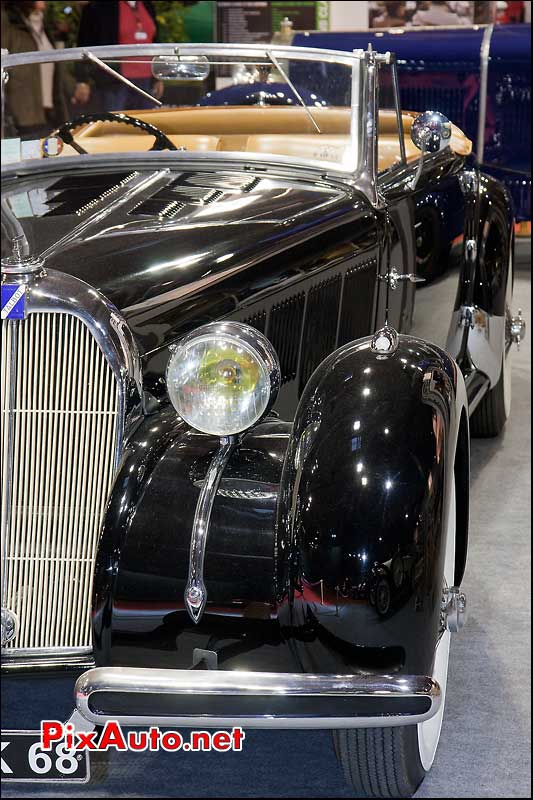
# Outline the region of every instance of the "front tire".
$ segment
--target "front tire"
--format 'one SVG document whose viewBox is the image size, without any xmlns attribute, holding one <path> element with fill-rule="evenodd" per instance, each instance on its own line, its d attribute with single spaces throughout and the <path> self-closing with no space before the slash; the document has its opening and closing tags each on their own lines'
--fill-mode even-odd
<svg viewBox="0 0 533 800">
<path fill-rule="evenodd" d="M 333 733 L 335 748 L 347 782 L 352 785 L 358 797 L 411 797 L 423 780 L 426 774 L 419 755 L 417 725 L 401 727 L 340 730 Z"/>
<path fill-rule="evenodd" d="M 333 731 L 334 752 L 342 766 L 346 780 L 352 786 L 359 797 L 379 798 L 396 797 L 412 797 L 432 766 L 440 737 L 446 694 L 451 633 L 446 629 L 441 634 L 436 648 L 433 675 L 441 687 L 442 699 L 440 710 L 434 717 L 420 724 L 400 727 L 346 729 Z M 454 585 L 456 530 L 456 486 L 452 483 L 446 538 L 443 588 Z"/>
<path fill-rule="evenodd" d="M 473 414 L 470 421 L 471 435 L 475 438 L 494 438 L 501 434 L 509 416 L 511 403 L 510 386 L 510 376 L 511 372 L 510 355 L 504 353 L 501 374 L 498 382 L 483 398 Z"/>
</svg>

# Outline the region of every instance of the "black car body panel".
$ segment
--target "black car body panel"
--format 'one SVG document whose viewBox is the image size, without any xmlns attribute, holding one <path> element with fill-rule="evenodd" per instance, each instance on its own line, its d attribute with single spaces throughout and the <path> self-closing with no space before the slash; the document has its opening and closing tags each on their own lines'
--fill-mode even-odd
<svg viewBox="0 0 533 800">
<path fill-rule="evenodd" d="M 152 416 L 133 437 L 116 482 L 114 499 L 108 508 L 95 572 L 94 619 L 96 660 L 98 664 L 191 667 L 193 646 L 212 650 L 211 638 L 238 639 L 237 653 L 257 648 L 261 642 L 280 642 L 279 627 L 275 619 L 273 554 L 276 505 L 284 457 L 291 425 L 277 421 L 266 421 L 246 436 L 224 472 L 211 520 L 206 570 L 211 605 L 203 623 L 195 627 L 184 606 L 184 592 L 189 562 L 190 535 L 196 503 L 207 468 L 218 445 L 217 439 L 190 430 L 168 411 Z M 220 653 L 220 663 L 229 658 L 233 648 L 228 646 L 228 654 Z"/>
<path fill-rule="evenodd" d="M 136 433 L 128 448 L 105 520 L 95 579 L 95 640 L 97 665 L 191 668 L 195 649 L 216 652 L 220 669 L 256 669 L 275 672 L 310 671 L 327 672 L 373 670 L 430 671 L 441 612 L 440 595 L 433 591 L 442 567 L 445 518 L 461 426 L 468 430 L 465 398 L 457 397 L 457 367 L 443 351 L 406 336 L 394 356 L 385 360 L 370 351 L 368 339 L 346 346 L 324 361 L 306 387 L 294 425 L 267 420 L 245 438 L 225 470 L 211 521 L 205 569 L 210 601 L 199 625 L 192 624 L 183 602 L 189 557 L 190 533 L 200 486 L 217 444 L 216 439 L 189 430 L 169 412 L 153 415 Z M 466 538 L 468 522 L 462 517 L 457 536 Z M 467 485 L 458 483 L 458 494 L 467 502 Z"/>
<path fill-rule="evenodd" d="M 456 364 L 441 350 L 411 336 L 402 336 L 397 350 L 388 358 L 372 350 L 370 338 L 346 345 L 323 362 L 310 381 L 302 397 L 285 462 L 278 517 L 278 593 L 291 599 L 285 610 L 292 629 L 306 624 L 315 628 L 317 641 L 330 643 L 332 652 L 347 659 L 353 649 L 351 668 L 362 668 L 360 657 L 370 669 L 374 657 L 374 668 L 402 669 L 411 673 L 417 664 L 431 670 L 441 611 L 439 593 L 433 593 L 442 573 L 450 490 L 454 482 L 454 464 L 466 455 L 457 448 L 461 426 L 468 430 L 466 402 Z M 320 658 L 321 648 L 309 644 L 305 669 Z M 458 536 L 466 535 L 465 519 L 458 519 Z M 330 669 L 341 669 L 342 661 L 331 660 Z M 464 495 L 465 485 L 455 487 Z"/>
</svg>

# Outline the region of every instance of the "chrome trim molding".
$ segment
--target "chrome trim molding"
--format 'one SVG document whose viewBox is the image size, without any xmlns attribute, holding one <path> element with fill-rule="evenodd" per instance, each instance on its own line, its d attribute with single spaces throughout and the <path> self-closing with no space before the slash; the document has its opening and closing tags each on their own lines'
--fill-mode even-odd
<svg viewBox="0 0 533 800">
<path fill-rule="evenodd" d="M 10 275 L 9 283 L 27 283 L 26 298 L 26 314 L 41 313 L 63 313 L 75 317 L 85 324 L 101 349 L 114 374 L 119 386 L 121 397 L 122 434 L 120 438 L 120 446 L 117 452 L 117 466 L 120 459 L 124 442 L 132 428 L 142 416 L 142 376 L 140 356 L 134 339 L 120 313 L 101 293 L 79 278 L 54 270 L 48 270 L 39 274 L 23 275 Z"/>
<path fill-rule="evenodd" d="M 371 349 L 374 351 L 379 353 L 384 356 L 392 356 L 396 351 L 399 344 L 399 335 L 397 331 L 390 326 L 386 326 L 376 331 L 371 341 Z M 388 276 L 380 276 L 387 280 Z"/>
<path fill-rule="evenodd" d="M 477 158 L 479 163 L 483 163 L 485 140 L 485 132 L 487 105 L 488 77 L 488 73 L 490 58 L 490 51 L 491 41 L 494 29 L 494 24 L 489 24 L 484 31 L 480 51 L 480 93 L 478 123 L 477 150 Z"/>
<path fill-rule="evenodd" d="M 13 478 L 14 438 L 13 434 L 16 393 L 15 381 L 10 380 L 7 395 L 7 442 L 3 435 L 2 450 L 5 446 L 6 453 L 4 467 L 7 465 L 7 469 L 3 469 L 2 480 L 2 511 L 1 515 L 2 553 L 1 602 L 3 614 L 8 602 L 7 593 L 7 576 L 8 542 L 10 537 L 11 525 L 11 505 Z M 17 352 L 16 321 L 10 319 L 6 324 L 7 331 L 2 331 L 3 335 L 8 333 L 9 339 L 9 372 L 12 376 L 16 368 Z M 2 634 L 2 648 L 7 644 L 9 640 L 5 641 Z M 4 392 L 6 387 L 2 386 Z M 4 350 L 2 345 L 2 355 Z M 4 427 L 2 419 L 2 429 Z"/>
<path fill-rule="evenodd" d="M 517 315 L 510 315 L 510 338 L 512 343 L 516 345 L 518 350 L 520 350 L 520 344 L 525 339 L 527 331 L 527 326 L 522 314 L 522 309 L 519 309 Z"/>
<path fill-rule="evenodd" d="M 20 175 L 61 172 L 70 169 L 84 170 L 109 165 L 122 165 L 126 168 L 131 168 L 131 153 L 102 153 L 90 155 L 90 159 L 80 159 L 79 155 L 63 156 L 59 159 L 32 159 L 2 164 L 0 170 L 3 179 Z M 264 172 L 265 166 L 272 165 L 280 169 L 285 169 L 288 176 L 300 173 L 308 178 L 310 169 L 319 180 L 325 177 L 339 180 L 363 187 L 358 174 L 354 174 L 334 162 L 301 159 L 296 162 L 292 156 L 268 155 L 250 152 L 246 154 L 244 169 L 253 176 L 255 165 L 258 171 Z M 135 153 L 136 165 L 150 168 L 156 166 L 174 168 L 185 162 L 188 168 L 197 164 L 202 167 L 207 163 L 220 170 L 220 164 L 224 163 L 224 169 L 231 168 L 243 172 L 243 159 L 238 152 L 177 151 L 150 151 Z"/>
<path fill-rule="evenodd" d="M 206 546 L 212 509 L 226 465 L 245 430 L 234 430 L 234 434 L 221 437 L 219 448 L 212 460 L 201 486 L 192 527 L 188 578 L 184 594 L 185 606 L 191 618 L 195 623 L 199 622 L 203 614 L 207 600 L 207 592 L 203 575 Z M 203 336 L 210 336 L 214 338 L 219 334 L 228 336 L 253 350 L 257 358 L 264 366 L 268 372 L 270 382 L 268 402 L 260 417 L 256 417 L 251 424 L 254 425 L 267 415 L 275 402 L 281 383 L 281 371 L 277 353 L 267 338 L 249 325 L 232 321 L 222 321 L 207 324 L 197 329 L 183 338 L 177 346 L 173 347 L 167 370 L 167 386 L 171 380 L 172 364 L 174 359 L 182 358 L 188 344 Z M 176 403 L 176 409 L 187 422 L 186 415 Z M 169 398 L 173 401 L 172 391 Z"/>
<path fill-rule="evenodd" d="M 75 700 L 77 711 L 89 722 L 100 725 L 111 719 L 119 721 L 123 725 L 175 725 L 187 727 L 205 726 L 214 727 L 236 724 L 258 728 L 333 728 L 386 727 L 417 724 L 433 717 L 441 707 L 442 697 L 439 684 L 429 676 L 396 675 L 375 676 L 253 672 L 210 670 L 206 671 L 101 667 L 89 671 L 80 676 L 75 685 Z M 98 700 L 94 696 L 103 692 L 128 695 L 128 704 L 135 705 L 135 696 L 158 695 L 166 697 L 169 702 L 178 698 L 190 699 L 191 695 L 200 698 L 228 698 L 229 715 L 194 714 L 140 715 L 98 710 Z M 305 714 L 291 713 L 291 699 L 303 697 L 317 700 L 325 698 L 356 701 L 371 698 L 376 707 L 375 715 L 358 715 L 356 710 L 341 717 L 333 716 L 322 707 L 316 715 L 312 712 Z M 400 702 L 402 698 L 406 701 L 420 699 L 429 701 L 429 708 L 422 713 L 409 712 L 380 714 L 380 704 L 391 700 Z M 262 698 L 265 702 L 280 697 L 286 700 L 287 710 L 275 715 L 259 711 Z M 255 698 L 258 702 L 258 712 L 239 717 L 239 699 L 249 701 Z"/>
<path fill-rule="evenodd" d="M 396 291 L 402 282 L 410 282 L 414 284 L 425 282 L 426 279 L 413 273 L 399 273 L 394 266 L 387 274 L 377 276 L 379 280 L 384 281 L 388 283 L 391 291 Z"/>
<path fill-rule="evenodd" d="M 400 156 L 401 162 L 404 166 L 407 162 L 405 142 L 405 136 L 402 111 L 401 107 L 400 90 L 399 80 L 396 57 L 391 57 L 391 64 L 392 80 L 394 99 L 394 103 L 398 129 L 400 149 Z"/>
<path fill-rule="evenodd" d="M 37 51 L 10 54 L 4 49 L 1 54 L 1 68 L 5 70 L 16 66 L 46 62 L 79 61 L 86 59 L 89 52 L 100 59 L 108 60 L 114 57 L 121 58 L 163 55 L 182 56 L 203 55 L 254 59 L 258 57 L 268 59 L 268 53 L 272 52 L 280 59 L 295 59 L 307 61 L 321 60 L 330 63 L 337 63 L 350 66 L 356 61 L 366 58 L 363 50 L 355 50 L 351 53 L 329 49 L 255 44 L 225 44 L 207 43 L 181 44 L 164 43 L 166 44 L 106 45 L 88 48 L 82 47 L 49 51 Z M 376 60 L 388 63 L 389 55 L 375 52 Z"/>
<path fill-rule="evenodd" d="M 506 322 L 506 318 L 502 316 L 492 315 L 477 306 L 463 306 L 458 310 L 454 312 L 446 345 L 446 349 L 455 359 L 461 351 L 464 329 L 468 329 L 468 348 L 474 367 L 488 376 L 492 388 L 499 382 L 503 361 L 502 346 Z"/>
<path fill-rule="evenodd" d="M 457 587 L 451 587 L 446 590 L 444 600 L 444 606 L 446 625 L 447 630 L 453 633 L 459 632 L 464 626 L 467 620 L 467 604 L 466 595 Z"/>
<path fill-rule="evenodd" d="M 472 263 L 476 263 L 478 250 L 477 243 L 476 239 L 470 238 L 465 241 L 465 258 L 467 262 Z"/>
<path fill-rule="evenodd" d="M 472 194 L 475 195 L 478 193 L 480 184 L 478 171 L 474 169 L 470 169 L 466 170 L 463 170 L 459 177 L 459 182 L 463 193 L 468 195 Z"/>
<path fill-rule="evenodd" d="M 204 561 L 211 514 L 217 492 L 223 472 L 238 441 L 238 437 L 231 436 L 220 439 L 220 446 L 211 462 L 198 499 L 193 524 L 191 538 L 188 578 L 184 594 L 185 604 L 189 615 L 195 624 L 200 622 L 207 600 L 207 592 L 204 580 Z"/>
<path fill-rule="evenodd" d="M 375 207 L 381 207 L 385 204 L 379 194 L 377 181 L 378 171 L 378 119 L 379 105 L 378 101 L 379 85 L 379 70 L 377 54 L 370 49 L 364 53 L 366 68 L 366 79 L 362 94 L 363 109 L 356 109 L 353 105 L 352 126 L 356 124 L 356 114 L 364 114 L 363 135 L 363 140 L 361 144 L 361 152 L 360 171 L 357 177 L 357 184 L 370 200 Z M 352 76 L 353 83 L 352 94 L 355 90 L 355 82 L 359 77 L 354 69 Z"/>
<path fill-rule="evenodd" d="M 1 669 L 3 673 L 60 671 L 71 670 L 86 670 L 94 667 L 94 660 L 91 649 L 82 647 L 78 648 L 63 648 L 59 650 L 55 648 L 33 648 L 29 649 L 21 648 L 14 650 L 2 650 L 2 660 Z"/>
</svg>

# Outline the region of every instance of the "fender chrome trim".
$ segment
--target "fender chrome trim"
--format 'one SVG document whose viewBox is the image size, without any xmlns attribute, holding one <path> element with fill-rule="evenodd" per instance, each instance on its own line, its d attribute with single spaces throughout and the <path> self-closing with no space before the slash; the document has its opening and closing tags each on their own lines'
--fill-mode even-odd
<svg viewBox="0 0 533 800">
<path fill-rule="evenodd" d="M 207 600 L 207 591 L 204 580 L 204 562 L 211 515 L 215 499 L 223 472 L 238 442 L 238 436 L 230 436 L 221 438 L 219 447 L 211 462 L 198 499 L 192 529 L 190 550 L 188 578 L 184 594 L 185 604 L 189 615 L 195 624 L 200 623 Z"/>
<path fill-rule="evenodd" d="M 209 727 L 236 725 L 258 728 L 337 728 L 386 727 L 420 723 L 434 716 L 442 704 L 442 695 L 440 685 L 429 676 L 395 675 L 373 676 L 285 673 L 265 673 L 241 671 L 206 671 L 109 667 L 100 667 L 88 671 L 80 676 L 75 685 L 75 701 L 77 710 L 85 720 L 99 726 L 112 719 L 129 726 L 150 725 L 194 727 L 199 725 Z"/>
</svg>

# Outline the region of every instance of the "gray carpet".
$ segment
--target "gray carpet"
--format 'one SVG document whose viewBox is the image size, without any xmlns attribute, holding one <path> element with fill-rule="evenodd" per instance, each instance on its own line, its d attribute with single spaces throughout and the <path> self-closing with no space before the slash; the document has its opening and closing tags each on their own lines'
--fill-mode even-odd
<svg viewBox="0 0 533 800">
<path fill-rule="evenodd" d="M 453 640 L 447 706 L 441 742 L 434 767 L 416 796 L 428 798 L 530 798 L 530 357 L 530 338 L 514 356 L 514 404 L 512 417 L 501 440 L 472 442 L 472 494 L 471 541 L 465 585 L 470 611 L 468 626 Z M 99 765 L 98 774 L 87 787 L 3 786 L 3 795 L 14 797 L 352 797 L 335 760 L 328 731 L 249 731 L 243 753 L 214 754 L 110 755 L 108 763 Z M 71 680 L 62 678 L 42 696 L 33 681 L 20 680 L 16 694 L 7 699 L 3 725 L 33 727 L 42 714 L 65 717 L 71 702 Z M 530 273 L 521 272 L 516 282 L 515 307 L 522 306 L 527 320 L 531 320 Z"/>
</svg>

